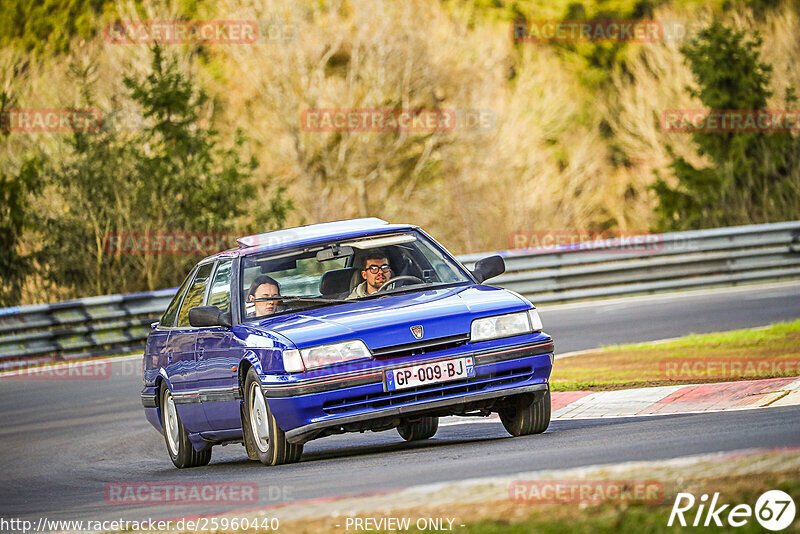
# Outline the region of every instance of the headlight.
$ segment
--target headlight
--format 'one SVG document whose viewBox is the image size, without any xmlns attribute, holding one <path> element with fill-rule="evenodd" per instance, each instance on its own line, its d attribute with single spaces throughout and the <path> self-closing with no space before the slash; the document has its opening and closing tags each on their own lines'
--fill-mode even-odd
<svg viewBox="0 0 800 534">
<path fill-rule="evenodd" d="M 301 372 L 305 370 L 305 367 L 302 360 L 300 355 L 300 351 L 296 349 L 283 351 L 283 359 L 284 367 L 287 372 Z"/>
<path fill-rule="evenodd" d="M 470 340 L 473 342 L 507 337 L 540 331 L 542 327 L 541 322 L 535 309 L 532 309 L 526 312 L 520 312 L 497 316 L 477 319 L 472 322 Z"/>
<path fill-rule="evenodd" d="M 531 322 L 533 332 L 537 332 L 543 330 L 543 325 L 539 315 L 536 309 L 532 307 L 528 312 Z"/>
<path fill-rule="evenodd" d="M 304 349 L 283 351 L 284 368 L 288 372 L 299 372 L 343 362 L 367 358 L 371 358 L 371 354 L 365 344 L 360 340 L 353 340 L 344 342 L 317 346 Z"/>
</svg>

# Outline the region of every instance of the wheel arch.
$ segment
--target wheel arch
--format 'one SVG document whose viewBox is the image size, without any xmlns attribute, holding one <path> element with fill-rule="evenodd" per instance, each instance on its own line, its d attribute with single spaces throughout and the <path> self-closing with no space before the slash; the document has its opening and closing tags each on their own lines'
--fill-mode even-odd
<svg viewBox="0 0 800 534">
<path fill-rule="evenodd" d="M 166 385 L 166 386 L 170 391 L 174 391 L 172 385 L 166 372 L 163 368 L 160 368 L 154 384 L 155 388 L 156 398 L 156 407 L 159 412 L 159 416 L 161 416 L 161 389 L 162 385 Z"/>
<path fill-rule="evenodd" d="M 251 367 L 255 369 L 257 374 L 261 375 L 263 372 L 261 363 L 259 359 L 253 351 L 248 351 L 241 360 L 238 367 L 238 381 L 239 391 L 244 399 L 244 387 L 247 374 Z"/>
<path fill-rule="evenodd" d="M 163 425 L 163 411 L 161 393 L 163 385 L 172 392 L 173 388 L 170 381 L 163 368 L 161 368 L 155 382 L 155 399 L 156 409 L 158 417 L 158 421 L 160 425 L 160 429 L 163 435 L 164 430 Z"/>
</svg>

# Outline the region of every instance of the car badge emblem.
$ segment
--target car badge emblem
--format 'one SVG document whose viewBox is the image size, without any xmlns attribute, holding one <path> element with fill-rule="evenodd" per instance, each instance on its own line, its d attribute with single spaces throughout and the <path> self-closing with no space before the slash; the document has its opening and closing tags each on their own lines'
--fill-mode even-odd
<svg viewBox="0 0 800 534">
<path fill-rule="evenodd" d="M 423 336 L 423 326 L 419 325 L 415 325 L 410 327 L 412 333 L 416 339 L 421 339 Z"/>
</svg>

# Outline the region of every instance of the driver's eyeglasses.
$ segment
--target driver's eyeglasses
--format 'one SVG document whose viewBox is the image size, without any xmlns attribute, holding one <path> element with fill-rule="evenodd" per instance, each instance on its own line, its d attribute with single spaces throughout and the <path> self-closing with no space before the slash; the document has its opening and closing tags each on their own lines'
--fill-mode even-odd
<svg viewBox="0 0 800 534">
<path fill-rule="evenodd" d="M 379 270 L 385 272 L 383 273 L 387 273 L 391 271 L 391 267 L 387 264 L 384 264 L 379 266 L 377 265 L 372 265 L 366 268 L 365 270 L 366 270 L 373 274 L 378 274 Z"/>
</svg>

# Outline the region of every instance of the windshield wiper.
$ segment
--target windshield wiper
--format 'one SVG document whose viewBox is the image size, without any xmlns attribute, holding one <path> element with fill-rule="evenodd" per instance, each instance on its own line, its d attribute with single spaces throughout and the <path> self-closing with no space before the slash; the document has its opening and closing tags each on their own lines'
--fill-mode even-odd
<svg viewBox="0 0 800 534">
<path fill-rule="evenodd" d="M 440 289 L 451 286 L 456 286 L 464 284 L 466 282 L 462 281 L 460 282 L 443 282 L 426 284 L 415 283 L 379 292 L 374 293 L 361 297 L 356 300 L 363 300 L 376 297 L 399 294 L 405 292 L 410 292 L 433 289 Z"/>
<path fill-rule="evenodd" d="M 281 296 L 277 297 L 264 297 L 255 299 L 249 302 L 259 302 L 278 301 L 286 303 L 297 302 L 322 303 L 349 303 L 353 302 L 352 300 L 338 299 L 333 299 L 321 297 L 301 296 Z"/>
</svg>

